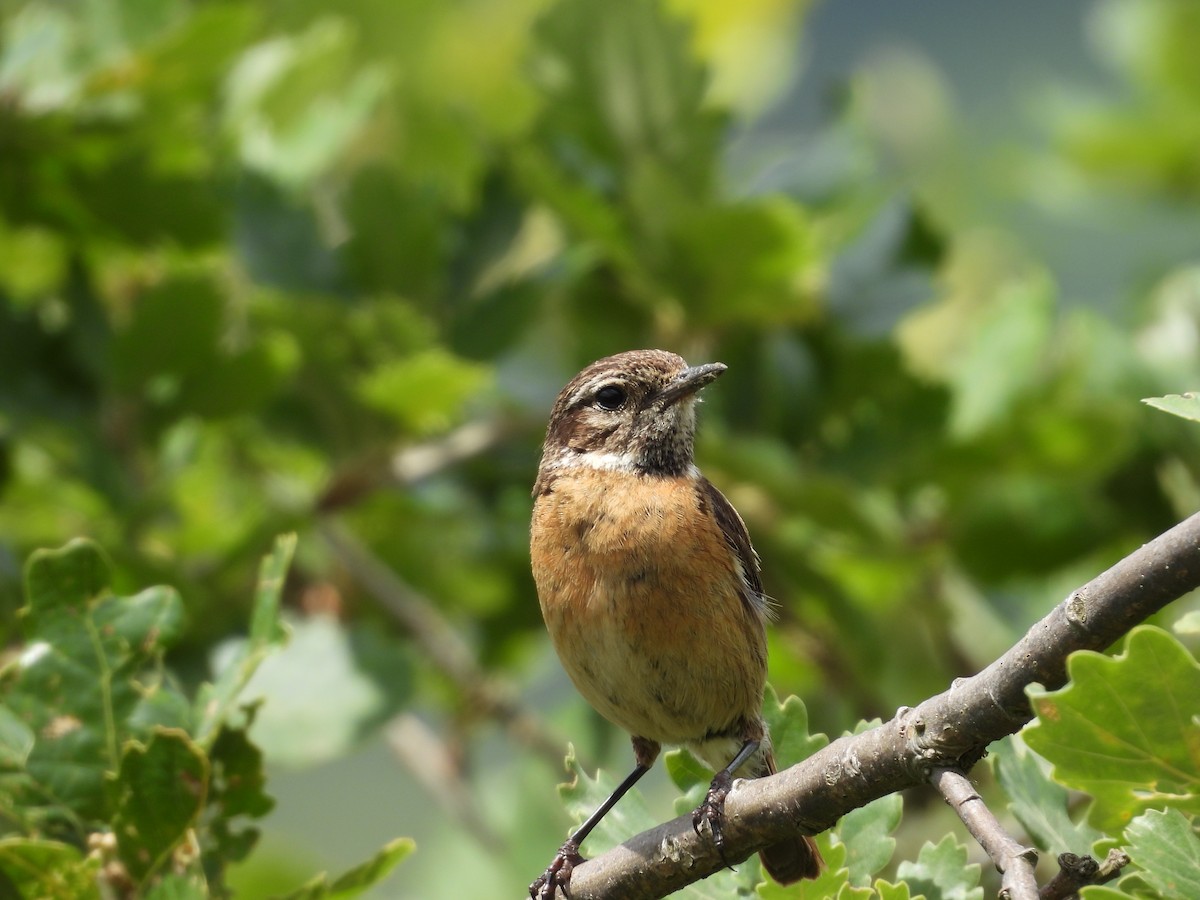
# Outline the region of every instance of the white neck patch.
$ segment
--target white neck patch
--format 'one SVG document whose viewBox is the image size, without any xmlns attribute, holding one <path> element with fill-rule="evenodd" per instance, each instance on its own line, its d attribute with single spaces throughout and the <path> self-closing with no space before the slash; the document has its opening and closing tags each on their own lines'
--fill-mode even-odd
<svg viewBox="0 0 1200 900">
<path fill-rule="evenodd" d="M 605 471 L 611 471 L 644 474 L 646 470 L 637 464 L 637 457 L 631 453 L 616 453 L 609 451 L 590 450 L 583 453 L 562 453 L 549 463 L 548 468 L 559 470 L 579 467 Z M 691 463 L 685 475 L 693 479 L 699 478 L 701 473 L 695 465 Z"/>
</svg>

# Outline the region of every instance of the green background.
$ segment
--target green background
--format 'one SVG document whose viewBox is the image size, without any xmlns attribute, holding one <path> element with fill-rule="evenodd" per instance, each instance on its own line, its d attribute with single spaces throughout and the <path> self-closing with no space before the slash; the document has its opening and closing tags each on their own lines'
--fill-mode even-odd
<svg viewBox="0 0 1200 900">
<path fill-rule="evenodd" d="M 698 461 L 747 519 L 781 615 L 770 638 L 775 689 L 805 698 L 814 730 L 832 734 L 921 699 L 991 660 L 1067 592 L 1200 505 L 1200 432 L 1138 400 L 1200 387 L 1200 9 L 1187 2 L 968 4 L 531 0 L 190 3 L 176 0 L 5 3 L 0 19 L 0 637 L 15 642 L 23 560 L 34 550 L 89 535 L 113 557 L 118 589 L 168 583 L 182 596 L 186 626 L 168 661 L 193 684 L 235 653 L 249 613 L 256 564 L 280 531 L 300 533 L 285 596 L 293 639 L 259 671 L 251 690 L 266 698 L 251 734 L 265 750 L 276 805 L 259 850 L 234 878 L 248 897 L 296 886 L 316 870 L 349 866 L 399 834 L 419 847 L 379 896 L 512 897 L 543 867 L 569 825 L 554 788 L 569 739 L 586 769 L 628 767 L 628 742 L 589 711 L 564 679 L 542 630 L 527 560 L 528 499 L 547 411 L 560 385 L 589 360 L 651 345 L 730 365 L 702 406 Z M 461 644 L 414 632 L 370 590 L 356 547 L 399 576 Z M 510 696 L 533 717 L 532 735 L 509 727 L 478 686 Z M 646 786 L 650 810 L 666 818 L 674 791 L 662 770 Z M 462 648 L 483 679 L 451 677 L 436 661 Z M 933 826 L 898 837 L 909 858 Z"/>
</svg>

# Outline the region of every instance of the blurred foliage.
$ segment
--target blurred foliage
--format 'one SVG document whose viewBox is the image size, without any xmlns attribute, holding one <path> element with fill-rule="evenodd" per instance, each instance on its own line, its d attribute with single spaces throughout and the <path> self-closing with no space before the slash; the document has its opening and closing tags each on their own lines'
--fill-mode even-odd
<svg viewBox="0 0 1200 900">
<path fill-rule="evenodd" d="M 813 722 L 831 735 L 925 697 L 988 662 L 1065 592 L 1200 505 L 1200 431 L 1137 403 L 1200 385 L 1200 250 L 1181 260 L 1135 242 L 1138 279 L 1115 306 L 1065 294 L 1046 247 L 1013 231 L 996 208 L 1051 205 L 1085 235 L 1098 214 L 1115 223 L 1148 198 L 1190 215 L 1199 212 L 1200 18 L 1189 0 L 1104 0 L 1090 12 L 1090 31 L 1120 90 L 1113 96 L 1048 95 L 1046 143 L 1005 170 L 964 150 L 952 94 L 927 63 L 881 56 L 842 88 L 815 141 L 786 140 L 782 155 L 733 153 L 800 70 L 806 0 L 733 3 L 684 0 L 410 0 L 400 3 L 17 0 L 0 9 L 0 637 L 19 648 L 22 561 L 34 551 L 86 535 L 112 554 L 115 595 L 171 584 L 169 659 L 184 691 L 236 669 L 207 690 L 220 705 L 245 694 L 265 700 L 251 733 L 276 766 L 342 759 L 398 717 L 425 723 L 431 743 L 408 755 L 413 795 L 394 800 L 394 772 L 379 772 L 380 789 L 430 836 L 399 876 L 422 896 L 509 895 L 539 872 L 567 824 L 549 789 L 556 773 L 445 659 L 324 539 L 321 527 L 336 518 L 454 629 L 481 671 L 538 711 L 550 734 L 624 770 L 627 745 L 586 711 L 548 658 L 527 561 L 528 498 L 546 413 L 558 387 L 584 363 L 619 350 L 656 345 L 731 367 L 704 404 L 699 462 L 746 517 L 782 613 L 771 634 L 772 678 L 781 696 L 804 696 Z M 243 636 L 257 560 L 278 533 L 301 536 L 284 597 L 297 639 L 266 663 L 263 639 Z M 898 855 L 920 871 L 961 853 L 934 824 L 928 848 L 900 834 Z M 321 865 L 296 852 L 297 884 Z M 311 828 L 339 829 L 334 814 Z"/>
<path fill-rule="evenodd" d="M 109 589 L 111 570 L 95 544 L 79 538 L 60 550 L 35 552 L 26 569 L 27 605 L 22 609 L 26 650 L 0 673 L 0 796 L 9 826 L 0 842 L 0 887 L 6 896 L 49 898 L 97 898 L 114 896 L 203 898 L 229 896 L 225 869 L 248 856 L 260 833 L 244 819 L 261 819 L 274 804 L 264 792 L 263 755 L 245 736 L 255 717 L 255 705 L 238 695 L 255 668 L 286 637 L 279 621 L 280 594 L 297 543 L 294 534 L 279 539 L 272 554 L 262 561 L 249 642 L 192 701 L 163 664 L 164 653 L 179 637 L 183 620 L 181 598 L 170 588 L 150 588 L 130 597 L 115 596 Z M 411 842 L 400 839 L 331 884 L 321 875 L 291 897 L 351 897 L 382 877 L 411 850 Z"/>
</svg>

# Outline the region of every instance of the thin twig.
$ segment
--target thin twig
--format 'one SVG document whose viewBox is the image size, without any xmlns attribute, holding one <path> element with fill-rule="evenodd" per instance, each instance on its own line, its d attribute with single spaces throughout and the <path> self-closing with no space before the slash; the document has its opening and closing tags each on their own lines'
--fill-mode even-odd
<svg viewBox="0 0 1200 900">
<path fill-rule="evenodd" d="M 390 471 L 393 484 L 400 485 L 412 484 L 453 465 L 479 455 L 498 444 L 513 431 L 512 423 L 505 420 L 494 419 L 469 422 L 435 440 L 399 449 L 390 457 Z"/>
<path fill-rule="evenodd" d="M 1023 846 L 1010 835 L 975 790 L 969 779 L 961 772 L 955 769 L 937 768 L 931 773 L 930 782 L 943 796 L 958 815 L 968 830 L 988 855 L 1002 876 L 1000 896 L 1009 900 L 1037 900 L 1039 895 L 1035 872 L 1038 856 L 1036 849 Z"/>
<path fill-rule="evenodd" d="M 935 767 L 968 770 L 983 756 L 988 743 L 1018 730 L 1033 716 L 1024 689 L 1035 681 L 1053 689 L 1066 683 L 1066 659 L 1080 649 L 1103 650 L 1144 619 L 1200 585 L 1200 515 L 1195 515 L 1147 544 L 1075 592 L 1036 625 L 1014 647 L 976 676 L 956 681 L 950 689 L 912 709 L 902 709 L 891 721 L 861 734 L 838 739 L 803 762 L 773 776 L 738 783 L 727 799 L 723 851 L 695 834 L 689 814 L 628 839 L 624 844 L 575 868 L 571 887 L 574 900 L 661 898 L 790 835 L 825 831 L 846 813 L 880 797 L 924 782 Z"/>
<path fill-rule="evenodd" d="M 1100 865 L 1092 856 L 1081 856 L 1067 852 L 1058 856 L 1059 871 L 1039 891 L 1039 900 L 1066 900 L 1075 896 L 1082 887 L 1093 883 Z"/>
<path fill-rule="evenodd" d="M 376 454 L 364 459 L 355 459 L 352 464 L 335 473 L 314 505 L 319 514 L 326 515 L 360 503 L 376 491 L 386 487 L 408 486 L 461 462 L 477 456 L 499 444 L 514 431 L 514 424 L 511 420 L 489 419 L 469 422 L 440 437 L 425 442 L 400 447 L 385 457 Z"/>
<path fill-rule="evenodd" d="M 1131 863 L 1131 859 L 1125 851 L 1119 848 L 1110 849 L 1104 861 L 1101 862 L 1093 883 L 1098 884 L 1104 884 L 1118 877 L 1123 869 Z"/>
<path fill-rule="evenodd" d="M 1111 849 L 1102 864 L 1090 856 L 1079 856 L 1072 853 L 1064 853 L 1058 856 L 1059 870 L 1047 884 L 1042 887 L 1039 893 L 1039 900 L 1075 900 L 1080 889 L 1086 886 L 1104 884 L 1119 876 L 1123 868 L 1130 863 L 1130 857 L 1121 849 Z"/>
<path fill-rule="evenodd" d="M 566 741 L 550 733 L 540 718 L 519 703 L 511 687 L 486 674 L 467 644 L 430 601 L 409 585 L 344 528 L 329 520 L 320 523 L 320 532 L 345 569 L 412 637 L 432 664 L 474 705 L 485 715 L 499 722 L 515 740 L 535 751 L 556 767 L 561 767 Z"/>
</svg>

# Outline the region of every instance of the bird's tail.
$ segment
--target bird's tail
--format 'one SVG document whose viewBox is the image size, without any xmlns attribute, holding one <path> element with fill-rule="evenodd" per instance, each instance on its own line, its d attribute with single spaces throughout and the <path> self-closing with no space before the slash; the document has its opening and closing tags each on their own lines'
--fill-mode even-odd
<svg viewBox="0 0 1200 900">
<path fill-rule="evenodd" d="M 823 862 L 813 837 L 801 836 L 763 848 L 760 852 L 760 859 L 765 870 L 777 883 L 785 885 L 804 879 L 812 879 L 819 876 Z"/>
<path fill-rule="evenodd" d="M 760 857 L 764 870 L 777 882 L 784 885 L 804 879 L 814 879 L 819 875 L 823 865 L 823 861 L 814 839 L 806 835 L 800 835 L 763 848 L 760 852 Z M 769 749 L 763 756 L 760 771 L 756 773 L 759 777 L 776 773 L 777 769 L 773 754 Z"/>
</svg>

